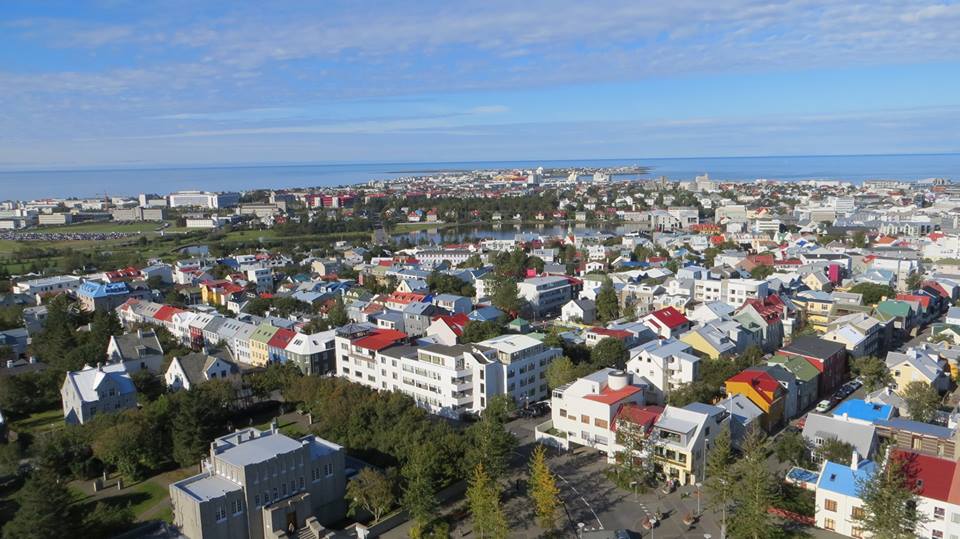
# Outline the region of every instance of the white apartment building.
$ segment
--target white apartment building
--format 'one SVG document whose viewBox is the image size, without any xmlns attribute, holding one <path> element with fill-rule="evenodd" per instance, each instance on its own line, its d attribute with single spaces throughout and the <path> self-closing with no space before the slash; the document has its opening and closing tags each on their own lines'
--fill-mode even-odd
<svg viewBox="0 0 960 539">
<path fill-rule="evenodd" d="M 855 451 L 850 466 L 827 461 L 822 464 L 815 492 L 815 521 L 818 528 L 829 530 L 848 537 L 867 537 L 856 519 L 863 511 L 863 503 L 858 494 L 859 484 L 869 479 L 876 470 L 875 462 L 860 459 Z"/>
<path fill-rule="evenodd" d="M 18 282 L 13 286 L 13 292 L 20 294 L 31 294 L 29 295 L 68 292 L 76 292 L 84 281 L 78 277 L 67 275 L 49 277 Z"/>
<path fill-rule="evenodd" d="M 246 268 L 246 276 L 248 281 L 255 284 L 257 292 L 269 292 L 273 291 L 273 286 L 274 282 L 271 268 L 253 267 Z"/>
<path fill-rule="evenodd" d="M 693 403 L 683 408 L 667 406 L 656 422 L 651 438 L 655 442 L 657 459 L 665 475 L 684 484 L 691 484 L 701 481 L 705 478 L 706 455 L 712 446 L 713 440 L 729 420 L 729 413 L 722 408 L 700 403 Z"/>
<path fill-rule="evenodd" d="M 200 207 L 210 209 L 214 209 L 230 207 L 237 205 L 240 198 L 238 193 L 215 193 L 199 191 L 178 191 L 180 192 L 171 193 L 168 197 L 170 207 Z"/>
<path fill-rule="evenodd" d="M 606 368 L 554 389 L 551 398 L 551 419 L 549 423 L 538 426 L 536 430 L 537 439 L 567 449 L 573 443 L 606 452 L 609 458 L 622 447 L 617 446 L 615 432 L 615 418 L 622 406 L 629 404 L 640 406 L 645 404 L 644 387 L 636 382 L 636 377 L 627 372 Z"/>
<path fill-rule="evenodd" d="M 768 281 L 752 279 L 735 279 L 709 280 L 697 279 L 694 284 L 693 299 L 700 302 L 722 301 L 734 306 L 742 305 L 748 299 L 763 299 L 769 295 Z"/>
<path fill-rule="evenodd" d="M 348 325 L 336 331 L 336 375 L 378 390 L 398 391 L 409 395 L 422 407 L 438 415 L 455 418 L 464 413 L 479 413 L 486 407 L 491 397 L 500 394 L 508 395 L 520 406 L 547 398 L 546 370 L 552 360 L 562 354 L 560 349 L 547 347 L 539 340 L 523 335 L 505 335 L 470 345 L 454 345 L 432 344 L 419 347 L 402 344 L 407 335 L 397 331 L 377 329 L 362 325 Z"/>
<path fill-rule="evenodd" d="M 672 339 L 650 341 L 629 350 L 629 358 L 625 369 L 646 385 L 646 401 L 662 404 L 666 402 L 666 397 L 670 392 L 678 387 L 698 380 L 700 376 L 700 358 L 692 354 L 691 346 L 683 342 Z"/>
<path fill-rule="evenodd" d="M 563 305 L 571 299 L 572 293 L 572 288 L 569 281 L 565 277 L 555 276 L 546 276 L 527 279 L 518 283 L 518 295 L 527 301 L 535 316 L 541 317 L 554 311 L 559 312 Z"/>
</svg>

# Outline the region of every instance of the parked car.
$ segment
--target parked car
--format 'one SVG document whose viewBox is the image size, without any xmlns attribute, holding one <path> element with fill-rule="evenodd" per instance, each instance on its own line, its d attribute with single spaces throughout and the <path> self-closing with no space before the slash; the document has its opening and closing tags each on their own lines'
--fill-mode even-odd
<svg viewBox="0 0 960 539">
<path fill-rule="evenodd" d="M 829 400 L 821 400 L 817 405 L 815 409 L 818 412 L 822 413 L 828 411 L 834 404 Z"/>
</svg>

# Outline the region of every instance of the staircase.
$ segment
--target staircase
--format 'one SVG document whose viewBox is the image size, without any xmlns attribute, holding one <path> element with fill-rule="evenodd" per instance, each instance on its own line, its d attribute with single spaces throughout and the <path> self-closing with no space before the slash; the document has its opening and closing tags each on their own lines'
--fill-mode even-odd
<svg viewBox="0 0 960 539">
<path fill-rule="evenodd" d="M 304 527 L 297 530 L 296 539 L 318 539 L 312 530 L 308 527 Z"/>
</svg>

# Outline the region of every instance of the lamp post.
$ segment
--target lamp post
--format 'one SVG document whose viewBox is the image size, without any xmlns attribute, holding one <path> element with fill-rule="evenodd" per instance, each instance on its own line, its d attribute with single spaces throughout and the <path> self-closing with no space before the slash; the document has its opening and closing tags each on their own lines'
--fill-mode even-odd
<svg viewBox="0 0 960 539">
<path fill-rule="evenodd" d="M 635 502 L 639 501 L 638 500 L 638 495 L 637 488 L 638 482 L 636 481 L 632 481 L 631 480 L 630 485 L 634 492 L 635 497 L 634 498 Z"/>
</svg>

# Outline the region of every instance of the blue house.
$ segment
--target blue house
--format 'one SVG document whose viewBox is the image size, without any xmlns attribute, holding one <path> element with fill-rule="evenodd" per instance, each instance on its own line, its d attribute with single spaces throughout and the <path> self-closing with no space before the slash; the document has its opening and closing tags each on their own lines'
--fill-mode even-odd
<svg viewBox="0 0 960 539">
<path fill-rule="evenodd" d="M 835 417 L 855 419 L 870 423 L 873 423 L 880 420 L 886 421 L 892 418 L 894 413 L 894 407 L 890 405 L 884 405 L 867 402 L 861 399 L 851 399 L 842 403 L 832 412 Z"/>
</svg>

